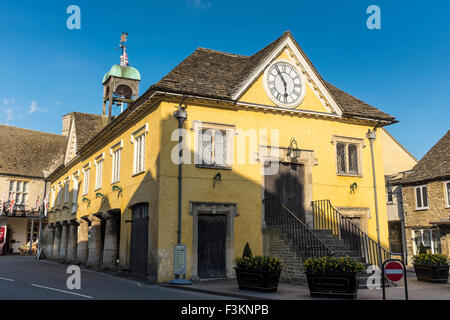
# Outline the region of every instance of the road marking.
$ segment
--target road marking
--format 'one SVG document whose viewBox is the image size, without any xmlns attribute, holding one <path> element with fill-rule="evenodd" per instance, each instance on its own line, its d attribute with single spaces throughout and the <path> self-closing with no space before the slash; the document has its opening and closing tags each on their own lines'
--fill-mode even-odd
<svg viewBox="0 0 450 320">
<path fill-rule="evenodd" d="M 93 297 L 76 293 L 64 290 L 62 290 L 54 288 L 43 286 L 35 284 L 30 284 L 33 286 L 42 288 L 56 291 L 65 293 L 79 296 L 91 299 L 93 299 Z"/>
<path fill-rule="evenodd" d="M 11 281 L 15 281 L 15 280 L 7 278 L 1 277 L 0 276 L 0 280 Z"/>
</svg>

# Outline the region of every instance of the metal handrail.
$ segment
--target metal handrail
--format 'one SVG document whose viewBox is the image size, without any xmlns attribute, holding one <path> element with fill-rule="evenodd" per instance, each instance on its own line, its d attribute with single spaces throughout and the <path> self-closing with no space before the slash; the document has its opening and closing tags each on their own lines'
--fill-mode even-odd
<svg viewBox="0 0 450 320">
<path fill-rule="evenodd" d="M 290 210 L 277 198 L 279 207 L 278 210 L 272 211 L 272 214 L 266 216 L 265 218 L 267 226 L 273 227 L 278 229 L 286 235 L 305 257 L 316 257 L 329 256 L 333 255 L 333 251 L 321 240 L 317 237 L 309 227 L 294 213 Z"/>
<path fill-rule="evenodd" d="M 319 200 L 317 201 L 312 201 L 314 226 L 314 230 L 329 230 L 334 235 L 343 240 L 346 244 L 350 245 L 351 249 L 359 256 L 365 259 L 365 262 L 369 264 L 381 266 L 382 262 L 388 259 L 390 259 L 393 253 L 378 245 L 378 243 L 371 238 L 348 218 L 341 214 L 338 210 L 334 208 L 329 200 Z M 382 261 L 380 261 L 380 255 Z"/>
</svg>

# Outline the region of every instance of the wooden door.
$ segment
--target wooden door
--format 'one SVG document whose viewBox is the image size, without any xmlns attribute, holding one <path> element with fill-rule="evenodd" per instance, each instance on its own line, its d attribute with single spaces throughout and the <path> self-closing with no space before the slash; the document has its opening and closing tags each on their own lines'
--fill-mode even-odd
<svg viewBox="0 0 450 320">
<path fill-rule="evenodd" d="M 198 215 L 198 275 L 200 278 L 225 277 L 225 251 L 226 229 L 226 215 Z"/>
<path fill-rule="evenodd" d="M 132 208 L 132 225 L 131 229 L 130 262 L 130 272 L 141 275 L 147 275 L 148 271 L 148 222 L 148 204 L 140 204 Z"/>
<path fill-rule="evenodd" d="M 282 204 L 303 221 L 305 221 L 305 215 L 303 202 L 304 200 L 304 166 L 299 164 L 280 163 L 278 172 L 274 175 L 265 175 L 264 188 L 265 219 L 267 224 L 271 225 L 275 219 L 276 215 L 282 213 Z"/>
</svg>

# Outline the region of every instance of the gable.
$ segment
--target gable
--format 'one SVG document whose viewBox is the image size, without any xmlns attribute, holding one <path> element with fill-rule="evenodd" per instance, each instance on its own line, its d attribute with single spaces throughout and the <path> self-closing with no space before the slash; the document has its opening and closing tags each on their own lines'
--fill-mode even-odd
<svg viewBox="0 0 450 320">
<path fill-rule="evenodd" d="M 271 95 L 267 86 L 266 73 L 272 64 L 278 62 L 286 62 L 295 67 L 302 78 L 303 86 L 303 96 L 297 105 L 292 108 L 315 112 L 326 113 L 336 113 L 330 108 L 329 104 L 327 105 L 323 95 L 311 79 L 310 77 L 300 71 L 301 69 L 297 67 L 298 62 L 293 57 L 294 53 L 289 48 L 285 48 L 271 61 L 269 61 L 265 68 L 261 72 L 254 82 L 250 84 L 248 88 L 243 93 L 239 100 L 241 102 L 264 105 L 274 106 L 278 106 L 275 99 Z"/>
<path fill-rule="evenodd" d="M 331 113 L 339 115 L 342 115 L 342 111 L 332 95 L 328 90 L 326 85 L 317 75 L 309 61 L 298 49 L 298 47 L 294 42 L 289 35 L 273 49 L 272 53 L 265 58 L 260 64 L 241 85 L 231 97 L 239 101 L 276 106 L 278 105 L 283 106 L 271 99 L 266 84 L 266 79 L 264 79 L 264 75 L 268 68 L 274 63 L 278 61 L 283 61 L 288 63 L 294 67 L 301 78 L 303 83 L 304 96 L 297 105 L 293 106 L 292 108 L 317 112 Z M 251 101 L 248 99 L 255 99 L 261 102 Z"/>
<path fill-rule="evenodd" d="M 76 140 L 76 132 L 73 118 L 72 120 L 68 137 L 68 141 L 65 154 L 64 164 L 66 164 L 72 160 L 75 157 L 77 149 L 76 146 L 77 141 Z"/>
<path fill-rule="evenodd" d="M 403 172 L 410 170 L 417 164 L 417 161 L 413 155 L 391 135 L 385 128 L 381 128 L 379 132 L 379 137 L 382 147 L 383 155 L 383 159 L 384 169 L 385 175 L 391 175 L 396 173 Z"/>
</svg>

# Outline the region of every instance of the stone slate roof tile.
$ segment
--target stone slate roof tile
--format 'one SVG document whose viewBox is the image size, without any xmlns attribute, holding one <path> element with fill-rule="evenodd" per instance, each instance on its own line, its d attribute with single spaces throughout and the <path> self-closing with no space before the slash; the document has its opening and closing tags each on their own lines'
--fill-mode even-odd
<svg viewBox="0 0 450 320">
<path fill-rule="evenodd" d="M 406 175 L 404 179 L 402 179 L 402 184 L 406 184 L 423 182 L 448 178 L 450 177 L 450 130 L 448 130 L 446 134 L 438 141 L 412 169 L 410 173 Z"/>
<path fill-rule="evenodd" d="M 72 112 L 74 119 L 75 128 L 77 139 L 77 145 L 78 151 L 82 147 L 88 142 L 107 125 L 107 117 L 102 115 L 85 113 L 76 112 Z"/>
<path fill-rule="evenodd" d="M 203 48 L 199 48 L 186 58 L 178 65 L 158 82 L 149 88 L 149 90 L 166 90 L 170 92 L 182 93 L 231 100 L 232 96 L 250 76 L 273 51 L 287 36 L 291 37 L 299 50 L 304 56 L 307 62 L 315 73 L 328 89 L 346 116 L 355 116 L 381 120 L 386 120 L 390 121 L 396 118 L 391 116 L 341 90 L 324 80 L 306 55 L 294 39 L 288 30 L 280 37 L 261 50 L 251 56 L 237 55 Z"/>
<path fill-rule="evenodd" d="M 0 174 L 13 175 L 18 175 L 32 177 L 44 177 L 43 170 L 46 170 L 58 157 L 62 156 L 65 152 L 67 142 L 67 138 L 62 135 L 53 134 L 14 127 L 12 126 L 0 125 Z"/>
</svg>

